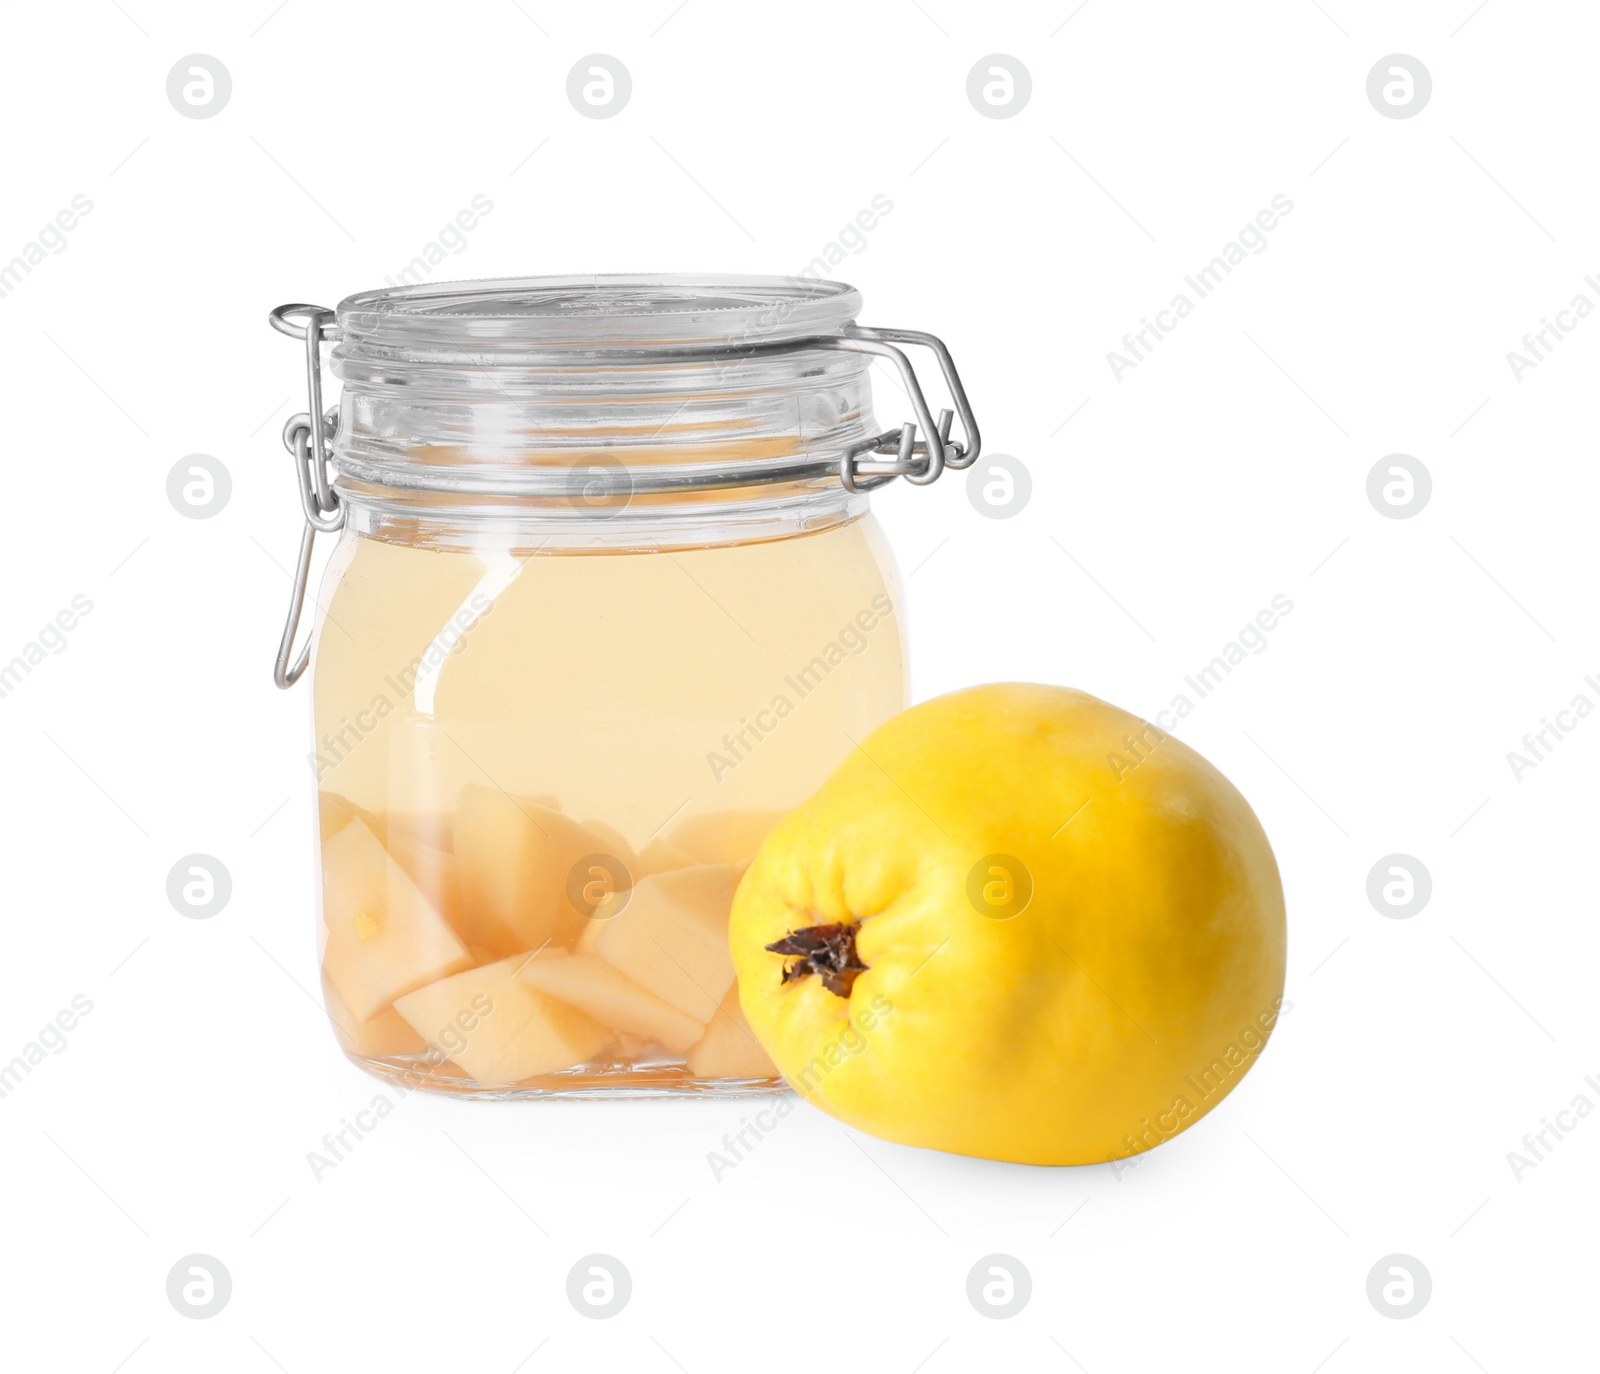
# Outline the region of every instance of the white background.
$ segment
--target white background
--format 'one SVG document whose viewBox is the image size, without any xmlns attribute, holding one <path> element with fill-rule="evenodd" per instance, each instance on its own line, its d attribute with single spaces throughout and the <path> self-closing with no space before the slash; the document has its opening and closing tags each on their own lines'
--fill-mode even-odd
<svg viewBox="0 0 1600 1374">
<path fill-rule="evenodd" d="M 77 3 L 5 7 L 3 262 L 80 193 L 94 208 L 0 303 L 8 457 L 1 661 L 81 594 L 94 609 L 0 704 L 7 908 L 0 972 L 0 1061 L 81 994 L 94 1009 L 0 1104 L 5 1183 L 0 1360 L 48 1370 L 802 1370 L 1487 1370 L 1575 1367 L 1589 1348 L 1599 1122 L 1586 1118 L 1518 1180 L 1506 1156 L 1598 1077 L 1592 772 L 1600 720 L 1591 716 L 1518 781 L 1505 756 L 1600 671 L 1593 611 L 1593 384 L 1600 320 L 1587 320 L 1519 381 L 1505 356 L 1600 272 L 1594 168 L 1596 15 L 1577 3 L 1047 3 L 567 4 Z M 280 695 L 268 678 L 300 521 L 278 428 L 302 404 L 299 349 L 266 328 L 267 308 L 382 285 L 479 193 L 494 207 L 435 278 L 598 270 L 799 271 L 880 193 L 894 208 L 835 272 L 864 289 L 867 322 L 935 330 L 954 350 L 991 449 L 1027 464 L 1034 497 L 1012 520 L 981 518 L 958 475 L 874 498 L 908 581 L 915 696 L 1014 677 L 1072 684 L 1152 716 L 1277 593 L 1295 610 L 1179 729 L 1250 797 L 1276 847 L 1289 896 L 1291 1010 L 1248 1079 L 1216 1112 L 1127 1171 L 1011 1167 L 889 1146 L 802 1108 L 719 1182 L 706 1160 L 750 1102 L 475 1106 L 412 1098 L 318 1182 L 306 1157 L 378 1088 L 343 1061 L 315 1004 L 307 689 Z M 1294 211 L 1141 365 L 1116 379 L 1105 356 L 1281 193 Z M 619 1317 L 587 1321 L 566 1300 L 567 1270 L 593 1251 L 624 1261 L 635 1293 Z M 233 899 L 213 920 L 184 920 L 165 898 L 167 870 L 194 851 L 226 863 Z M 1008 1322 L 980 1316 L 964 1295 L 973 1262 L 1000 1251 L 1031 1271 L 1032 1302 Z M 235 1288 L 218 1317 L 190 1321 L 167 1302 L 167 1270 L 195 1251 L 223 1261 Z M 626 63 L 634 92 L 616 118 L 583 119 L 565 97 L 568 69 L 592 52 Z M 165 496 L 171 465 L 201 451 L 230 469 L 232 500 L 214 519 L 183 519 Z M 169 68 L 193 52 L 222 60 L 234 92 L 214 119 L 180 118 L 164 92 Z M 1368 69 L 1393 52 L 1421 59 L 1434 93 L 1413 119 L 1383 118 L 1366 98 Z M 1417 1317 L 1391 1321 L 1365 1295 L 1372 1264 L 1398 1251 L 1427 1266 L 1434 1294 Z M 1366 899 L 1367 872 L 1397 851 L 1431 871 L 1432 901 L 1411 919 L 1387 920 Z M 1373 463 L 1401 452 L 1427 465 L 1434 494 L 1415 518 L 1385 519 L 1365 494 Z M 1033 96 L 1015 118 L 983 118 L 965 95 L 968 70 L 994 52 L 1028 67 Z M 885 380 L 879 419 L 904 418 Z"/>
</svg>

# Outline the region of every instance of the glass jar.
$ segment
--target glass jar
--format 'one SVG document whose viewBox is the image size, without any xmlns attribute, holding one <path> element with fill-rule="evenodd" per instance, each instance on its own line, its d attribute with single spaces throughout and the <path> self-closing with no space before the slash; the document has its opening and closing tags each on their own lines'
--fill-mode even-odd
<svg viewBox="0 0 1600 1374">
<path fill-rule="evenodd" d="M 898 474 L 922 483 L 977 457 L 977 435 L 948 355 L 934 338 L 857 327 L 858 293 L 842 284 L 785 279 L 621 276 L 450 283 L 357 294 L 332 311 L 288 305 L 272 313 L 274 327 L 305 338 L 310 409 L 286 427 L 307 520 L 276 680 L 287 687 L 304 671 L 312 646 L 290 661 L 315 533 L 339 531 L 317 601 L 314 748 L 321 828 L 320 964 L 328 1014 L 344 1052 L 361 1067 L 412 1086 L 491 1096 L 781 1090 L 782 1082 L 741 1016 L 726 939 L 727 914 L 742 871 L 776 820 L 811 793 L 862 737 L 907 703 L 899 582 L 865 494 Z M 899 341 L 933 346 L 963 420 L 964 443 L 949 440 L 950 411 L 933 420 Z M 883 434 L 873 423 L 867 369 L 875 353 L 897 366 L 919 419 Z M 319 425 L 323 341 L 344 393 Z"/>
</svg>

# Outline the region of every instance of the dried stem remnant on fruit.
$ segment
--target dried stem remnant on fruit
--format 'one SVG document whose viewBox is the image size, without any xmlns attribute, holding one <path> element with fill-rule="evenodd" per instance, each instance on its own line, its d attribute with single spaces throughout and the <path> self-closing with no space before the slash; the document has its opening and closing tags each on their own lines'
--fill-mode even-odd
<svg viewBox="0 0 1600 1374">
<path fill-rule="evenodd" d="M 780 982 L 785 984 L 812 974 L 818 975 L 826 989 L 838 996 L 847 998 L 858 975 L 868 967 L 860 961 L 855 947 L 856 925 L 852 923 L 833 923 L 802 928 L 765 947 L 767 951 L 786 956 L 793 956 L 793 962 L 785 962 Z"/>
</svg>

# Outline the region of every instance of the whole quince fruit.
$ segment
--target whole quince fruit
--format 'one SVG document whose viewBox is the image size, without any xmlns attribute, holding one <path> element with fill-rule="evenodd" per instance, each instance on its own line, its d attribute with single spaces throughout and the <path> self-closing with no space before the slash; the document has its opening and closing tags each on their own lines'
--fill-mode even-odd
<svg viewBox="0 0 1600 1374">
<path fill-rule="evenodd" d="M 1153 1147 L 1194 1122 L 1233 1089 L 1261 1051 L 1283 1005 L 1286 935 L 1281 879 L 1264 831 L 1242 795 L 1204 757 L 1139 718 L 1082 692 L 1043 685 L 997 684 L 957 692 L 906 710 L 867 737 L 818 791 L 771 832 L 737 890 L 729 930 L 742 1008 L 757 1036 L 792 1086 L 840 1120 L 892 1141 L 1035 1165 L 1115 1161 Z"/>
</svg>

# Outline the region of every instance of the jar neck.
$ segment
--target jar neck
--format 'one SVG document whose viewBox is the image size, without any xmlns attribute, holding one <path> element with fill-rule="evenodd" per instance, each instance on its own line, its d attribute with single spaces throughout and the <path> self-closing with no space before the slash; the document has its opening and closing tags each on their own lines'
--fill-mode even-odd
<svg viewBox="0 0 1600 1374">
<path fill-rule="evenodd" d="M 388 489 L 347 484 L 340 480 L 347 507 L 346 529 L 359 536 L 440 551 L 463 552 L 497 551 L 515 554 L 660 552 L 769 541 L 825 531 L 865 515 L 870 507 L 866 492 L 849 492 L 836 482 L 785 484 L 741 493 L 729 500 L 726 493 L 706 492 L 640 497 L 610 506 L 579 507 L 564 501 L 464 499 L 433 493 L 397 493 Z"/>
<path fill-rule="evenodd" d="M 677 363 L 652 367 L 524 370 L 501 367 L 443 375 L 436 369 L 383 373 L 341 357 L 342 344 L 334 353 L 334 371 L 344 382 L 333 449 L 337 470 L 358 480 L 381 486 L 517 496 L 561 495 L 571 487 L 564 474 L 593 463 L 627 468 L 634 491 L 703 485 L 710 469 L 746 485 L 825 471 L 848 448 L 876 434 L 865 356 L 846 352 L 791 353 L 742 362 Z"/>
</svg>

